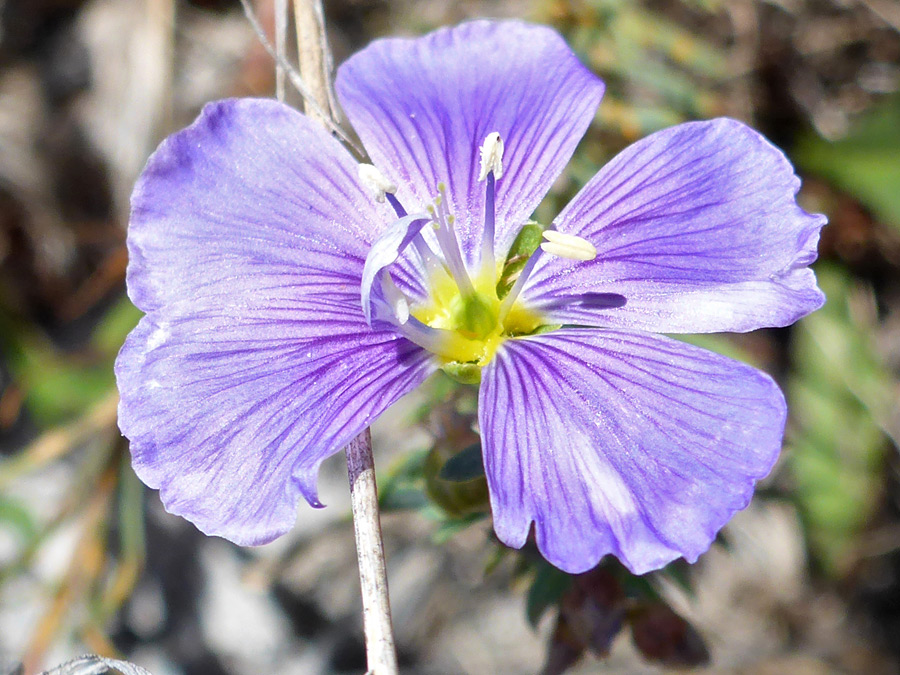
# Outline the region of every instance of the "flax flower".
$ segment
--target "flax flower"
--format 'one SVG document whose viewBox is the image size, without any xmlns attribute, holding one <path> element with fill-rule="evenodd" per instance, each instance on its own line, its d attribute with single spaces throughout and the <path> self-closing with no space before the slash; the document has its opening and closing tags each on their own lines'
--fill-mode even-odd
<svg viewBox="0 0 900 675">
<path fill-rule="evenodd" d="M 146 315 L 129 337 L 117 361 L 121 430 L 130 439 L 135 470 L 147 485 L 159 489 L 164 506 L 208 532 L 247 546 L 271 541 L 293 526 L 300 498 L 317 507 L 318 466 L 438 368 L 480 385 L 479 422 L 495 532 L 509 546 L 523 546 L 532 527 L 541 554 L 563 570 L 580 573 L 611 553 L 637 574 L 679 558 L 695 561 L 733 514 L 748 504 L 756 482 L 770 471 L 780 450 L 786 411 L 783 395 L 769 376 L 743 364 L 659 334 L 750 330 L 791 324 L 824 302 L 810 269 L 823 217 L 805 213 L 795 202 L 799 181 L 782 153 L 742 123 L 725 119 L 679 125 L 640 140 L 605 165 L 543 233 L 527 220 L 562 171 L 597 109 L 604 88 L 551 29 L 518 22 L 476 21 L 416 39 L 379 39 L 338 69 L 337 94 L 372 163 L 361 166 L 336 140 L 303 115 L 272 100 L 226 100 L 208 105 L 192 126 L 166 140 L 152 156 L 134 191 L 129 234 L 128 294 Z M 508 251 L 524 227 L 544 241 L 528 259 L 507 261 Z"/>
</svg>

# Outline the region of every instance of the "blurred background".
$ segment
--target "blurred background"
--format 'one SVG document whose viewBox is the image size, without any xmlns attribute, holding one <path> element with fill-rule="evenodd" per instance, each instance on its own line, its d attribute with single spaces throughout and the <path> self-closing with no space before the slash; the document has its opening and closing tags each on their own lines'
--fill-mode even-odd
<svg viewBox="0 0 900 675">
<path fill-rule="evenodd" d="M 439 377 L 391 411 L 374 429 L 395 624 L 404 673 L 657 673 L 684 666 L 712 673 L 900 673 L 900 89 L 900 4 L 894 0 L 593 0 L 553 1 L 328 0 L 325 13 L 336 64 L 377 36 L 423 32 L 475 16 L 513 16 L 554 25 L 609 87 L 594 124 L 538 214 L 543 223 L 616 151 L 650 132 L 682 121 L 728 115 L 753 125 L 786 151 L 804 180 L 800 203 L 829 216 L 816 269 L 829 304 L 792 328 L 698 339 L 698 343 L 764 368 L 785 388 L 791 411 L 783 458 L 754 500 L 698 563 L 635 579 L 610 562 L 578 580 L 555 571 L 531 551 L 509 552 L 492 539 L 483 479 L 472 467 L 474 392 Z M 38 673 L 86 651 L 135 661 L 155 674 L 362 673 L 366 668 L 344 459 L 338 455 L 322 468 L 323 511 L 301 507 L 295 531 L 270 546 L 247 550 L 199 533 L 189 523 L 167 514 L 130 471 L 127 448 L 116 427 L 113 358 L 139 315 L 124 295 L 129 194 L 146 158 L 163 137 L 191 122 L 205 102 L 225 96 L 271 96 L 275 71 L 236 0 L 0 0 L 0 673 Z M 263 25 L 273 26 L 273 0 L 255 1 Z"/>
</svg>

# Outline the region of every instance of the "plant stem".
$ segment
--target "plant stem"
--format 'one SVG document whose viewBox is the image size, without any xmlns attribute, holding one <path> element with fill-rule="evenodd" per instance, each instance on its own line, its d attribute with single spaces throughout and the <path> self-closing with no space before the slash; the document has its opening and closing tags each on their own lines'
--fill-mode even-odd
<svg viewBox="0 0 900 675">
<path fill-rule="evenodd" d="M 294 0 L 294 10 L 298 47 L 298 53 L 301 77 L 306 82 L 319 109 L 314 109 L 309 102 L 305 102 L 305 110 L 308 115 L 327 126 L 331 123 L 337 124 L 336 113 L 330 80 L 332 63 L 326 40 L 323 11 L 320 0 Z M 329 116 L 323 119 L 321 112 Z"/>
<path fill-rule="evenodd" d="M 362 595 L 364 627 L 368 668 L 373 675 L 395 675 L 398 671 L 396 652 L 394 642 L 382 539 L 370 431 L 366 429 L 348 445 L 346 451 L 353 517 Z"/>
<path fill-rule="evenodd" d="M 286 73 L 282 61 L 286 61 L 286 41 L 288 9 L 288 0 L 275 0 L 274 6 L 275 18 L 274 22 L 275 26 L 275 50 L 277 55 L 276 62 L 276 97 L 278 101 L 285 102 L 285 87 Z"/>
<path fill-rule="evenodd" d="M 367 428 L 347 445 L 346 452 L 362 598 L 364 631 L 366 647 L 368 670 L 371 675 L 397 675 L 398 667 L 393 632 L 370 432 Z M 325 36 L 324 17 L 321 0 L 294 0 L 294 10 L 297 32 L 300 73 L 318 105 L 305 104 L 307 114 L 327 127 L 336 125 L 336 108 L 330 82 L 331 59 Z"/>
</svg>

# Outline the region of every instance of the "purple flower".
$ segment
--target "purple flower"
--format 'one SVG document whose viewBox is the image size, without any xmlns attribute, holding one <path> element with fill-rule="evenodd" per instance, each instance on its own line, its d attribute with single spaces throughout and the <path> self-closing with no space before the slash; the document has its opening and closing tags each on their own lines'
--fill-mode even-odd
<svg viewBox="0 0 900 675">
<path fill-rule="evenodd" d="M 562 170 L 595 113 L 604 88 L 551 29 L 522 23 L 477 21 L 415 39 L 380 39 L 347 61 L 338 71 L 337 95 L 375 165 L 361 168 L 339 143 L 302 114 L 271 100 L 227 100 L 208 105 L 194 125 L 166 140 L 153 155 L 135 189 L 129 235 L 128 293 L 146 315 L 125 343 L 117 362 L 121 430 L 130 439 L 135 471 L 160 494 L 168 510 L 239 544 L 267 543 L 293 526 L 300 496 L 316 507 L 318 466 L 438 368 L 480 382 L 480 429 L 496 534 L 511 547 L 522 547 L 534 522 L 536 544 L 549 561 L 567 572 L 583 572 L 611 553 L 637 574 L 682 557 L 694 562 L 733 514 L 747 505 L 756 482 L 770 471 L 780 451 L 786 411 L 782 394 L 771 378 L 755 369 L 657 333 L 744 331 L 791 324 L 824 302 L 810 269 L 823 216 L 806 214 L 794 201 L 799 182 L 783 154 L 750 128 L 730 119 L 685 124 L 654 134 L 623 151 L 601 170 L 559 215 L 511 287 L 499 282 L 510 246 Z"/>
</svg>

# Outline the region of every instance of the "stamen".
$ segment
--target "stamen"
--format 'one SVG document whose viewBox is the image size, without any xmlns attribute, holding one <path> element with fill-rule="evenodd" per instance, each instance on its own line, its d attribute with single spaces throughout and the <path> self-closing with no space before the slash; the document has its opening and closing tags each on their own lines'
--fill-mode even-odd
<svg viewBox="0 0 900 675">
<path fill-rule="evenodd" d="M 373 243 L 364 263 L 360 285 L 360 296 L 363 312 L 367 323 L 372 326 L 373 310 L 378 314 L 377 318 L 382 319 L 379 308 L 384 306 L 373 299 L 373 289 L 380 287 L 384 293 L 383 275 L 387 274 L 387 268 L 396 263 L 407 247 L 430 220 L 419 215 L 412 215 L 398 220 L 386 228 Z M 399 309 L 390 299 L 386 299 L 390 316 L 389 320 L 393 323 Z"/>
<path fill-rule="evenodd" d="M 415 238 L 412 243 L 420 260 L 428 272 L 433 275 L 444 269 L 444 266 L 427 242 L 421 232 Z"/>
<path fill-rule="evenodd" d="M 502 158 L 504 147 L 503 142 L 498 132 L 492 132 L 486 138 L 480 149 L 481 163 L 479 181 L 486 180 L 485 210 L 484 217 L 484 230 L 481 255 L 481 266 L 492 274 L 496 275 L 496 261 L 494 248 L 495 228 L 495 181 L 502 176 Z"/>
<path fill-rule="evenodd" d="M 542 237 L 548 241 L 541 244 L 541 249 L 546 252 L 564 258 L 581 261 L 589 261 L 595 259 L 597 255 L 597 249 L 584 238 L 569 234 L 562 233 L 555 230 L 545 230 Z"/>
<path fill-rule="evenodd" d="M 549 229 L 542 231 L 542 236 L 546 241 L 532 254 L 523 267 L 510 291 L 502 301 L 499 314 L 499 322 L 504 321 L 534 268 L 541 252 L 547 253 L 570 259 L 582 261 L 589 261 L 595 259 L 597 255 L 596 248 L 584 238 Z"/>
<path fill-rule="evenodd" d="M 486 137 L 484 142 L 480 149 L 481 160 L 479 181 L 485 180 L 489 173 L 493 173 L 496 179 L 501 178 L 503 173 L 502 164 L 502 159 L 504 148 L 503 142 L 498 132 L 492 132 Z"/>
<path fill-rule="evenodd" d="M 407 322 L 397 327 L 399 332 L 411 341 L 430 352 L 440 356 L 446 356 L 447 346 L 452 343 L 455 336 L 453 332 L 445 329 L 430 327 L 413 316 L 410 316 Z"/>
<path fill-rule="evenodd" d="M 428 212 L 433 216 L 436 235 L 448 269 L 460 291 L 464 295 L 473 295 L 475 291 L 467 272 L 453 227 L 455 217 L 447 213 L 446 198 L 446 187 L 443 182 L 438 184 L 439 195 L 435 200 L 435 207 L 428 207 Z"/>
<path fill-rule="evenodd" d="M 375 196 L 376 200 L 380 203 L 384 202 L 386 193 L 392 194 L 397 191 L 397 186 L 389 181 L 379 169 L 373 165 L 363 163 L 358 165 L 358 174 L 360 179 L 363 183 Z"/>
</svg>

